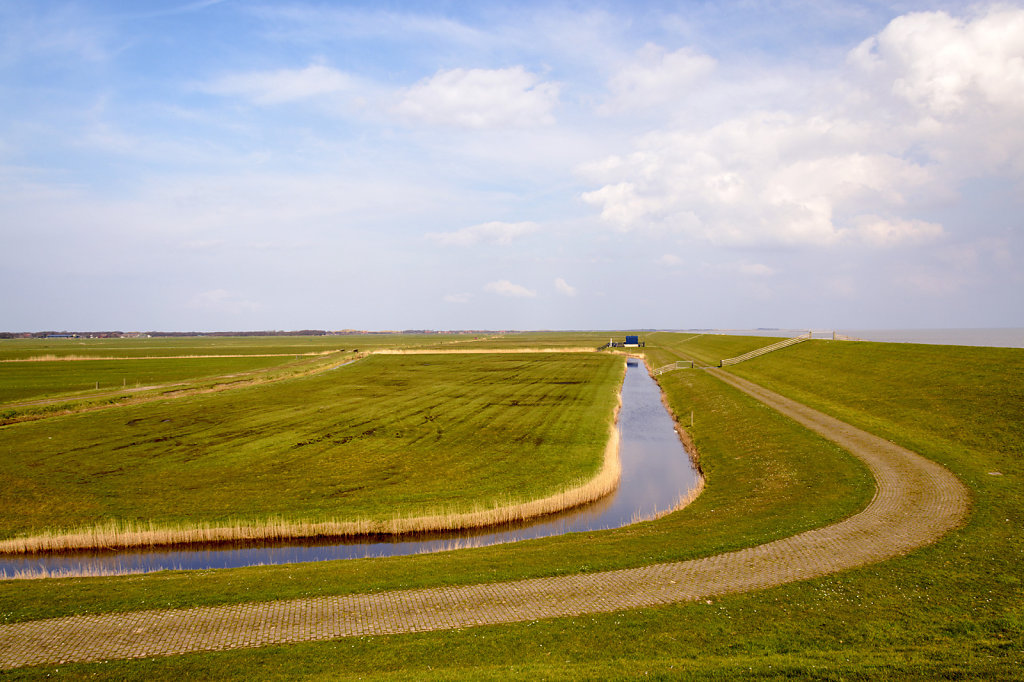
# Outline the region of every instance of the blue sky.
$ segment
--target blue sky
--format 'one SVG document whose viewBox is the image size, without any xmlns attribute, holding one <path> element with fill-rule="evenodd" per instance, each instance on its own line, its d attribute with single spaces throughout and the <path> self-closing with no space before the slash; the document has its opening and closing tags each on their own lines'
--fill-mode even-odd
<svg viewBox="0 0 1024 682">
<path fill-rule="evenodd" d="M 155 2 L 0 2 L 0 329 L 148 330 L 486 328 L 758 327 L 870 328 L 1024 326 L 1024 3 L 798 2 L 553 3 Z"/>
</svg>

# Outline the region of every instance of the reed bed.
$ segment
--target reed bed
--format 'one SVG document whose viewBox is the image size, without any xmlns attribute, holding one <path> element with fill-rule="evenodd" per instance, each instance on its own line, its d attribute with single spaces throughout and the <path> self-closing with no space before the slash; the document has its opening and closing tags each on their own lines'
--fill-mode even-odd
<svg viewBox="0 0 1024 682">
<path fill-rule="evenodd" d="M 382 355 L 422 355 L 445 354 L 518 354 L 541 353 L 597 353 L 593 347 L 577 347 L 519 348 L 495 348 L 487 347 L 482 348 L 434 349 L 381 349 L 369 351 L 373 354 Z"/>
<path fill-rule="evenodd" d="M 188 544 L 208 544 L 243 541 L 261 541 L 381 535 L 393 536 L 435 531 L 474 529 L 519 522 L 566 510 L 598 500 L 616 490 L 621 477 L 620 442 L 616 408 L 603 458 L 602 467 L 592 479 L 572 484 L 560 492 L 543 498 L 526 501 L 503 500 L 496 506 L 475 505 L 471 510 L 451 510 L 417 516 L 398 516 L 388 519 L 357 519 L 291 520 L 275 517 L 223 525 L 207 524 L 163 526 L 154 523 L 113 520 L 104 524 L 0 540 L 0 553 L 9 555 L 58 552 L 92 549 L 125 549 Z"/>
</svg>

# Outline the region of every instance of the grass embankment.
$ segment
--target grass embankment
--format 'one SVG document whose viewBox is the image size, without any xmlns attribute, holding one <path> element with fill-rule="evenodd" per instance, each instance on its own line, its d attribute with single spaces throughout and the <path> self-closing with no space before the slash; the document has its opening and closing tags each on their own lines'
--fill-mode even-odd
<svg viewBox="0 0 1024 682">
<path fill-rule="evenodd" d="M 648 336 L 648 344 L 656 354 L 659 348 L 663 352 L 669 348 L 676 353 L 666 363 L 679 358 L 698 361 L 698 364 L 717 366 L 722 359 L 735 357 L 782 340 L 782 338 L 755 336 L 700 334 L 675 334 L 663 332 L 657 332 Z M 652 366 L 656 367 L 664 363 L 654 362 L 652 357 Z"/>
<path fill-rule="evenodd" d="M 602 468 L 609 426 L 623 369 L 621 361 L 605 356 L 524 358 L 504 356 L 464 356 L 371 357 L 345 369 L 272 385 L 11 426 L 0 430 L 0 476 L 10 484 L 0 490 L 0 539 L 0 550 L 171 543 L 196 540 L 399 532 L 502 522 L 582 503 L 611 491 L 617 482 L 617 468 Z M 517 510 L 517 504 L 568 490 L 575 494 Z M 579 489 L 602 470 L 599 489 Z"/>
<path fill-rule="evenodd" d="M 969 524 L 938 543 L 906 557 L 820 579 L 693 604 L 448 632 L 368 638 L 132 662 L 60 666 L 61 673 L 116 679 L 198 677 L 333 678 L 348 676 L 414 679 L 454 678 L 679 676 L 696 678 L 795 677 L 818 679 L 947 678 L 1017 679 L 1024 664 L 1021 579 L 1024 496 L 1021 491 L 1024 399 L 1020 393 L 1024 351 L 864 344 L 837 344 L 815 340 L 736 366 L 769 380 L 784 375 L 779 363 L 792 362 L 813 368 L 815 375 L 789 381 L 805 398 L 873 417 L 858 425 L 878 433 L 887 428 L 895 440 L 947 465 L 972 488 L 976 504 Z M 623 529 L 428 556 L 309 565 L 116 578 L 0 584 L 0 612 L 8 621 L 53 615 L 463 583 L 594 570 L 698 556 L 757 543 L 844 516 L 871 497 L 860 469 L 839 451 L 699 371 L 683 370 L 660 376 L 673 408 L 681 415 L 695 413 L 693 432 L 700 448 L 708 488 L 689 508 L 660 520 Z M 686 336 L 658 335 L 660 347 L 647 350 L 671 362 L 673 342 Z M 902 409 L 903 402 L 930 395 L 932 414 Z M 11 678 L 41 676 L 53 667 L 13 672 Z M 892 353 L 916 352 L 913 363 Z"/>
</svg>

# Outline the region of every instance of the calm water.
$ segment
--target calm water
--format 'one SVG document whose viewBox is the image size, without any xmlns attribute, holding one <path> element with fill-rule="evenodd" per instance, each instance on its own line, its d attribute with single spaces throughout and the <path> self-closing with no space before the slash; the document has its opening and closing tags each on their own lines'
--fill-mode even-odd
<svg viewBox="0 0 1024 682">
<path fill-rule="evenodd" d="M 309 541 L 253 546 L 221 546 L 199 549 L 169 549 L 129 552 L 81 553 L 0 560 L 0 574 L 12 575 L 18 571 L 105 573 L 147 572 L 170 569 L 204 569 L 413 554 L 472 546 L 480 546 L 575 532 L 615 528 L 629 524 L 637 518 L 671 509 L 678 499 L 697 486 L 698 475 L 679 439 L 672 420 L 661 401 L 661 391 L 639 361 L 629 360 L 623 387 L 619 424 L 621 438 L 620 451 L 623 472 L 618 491 L 599 502 L 528 524 L 504 528 L 417 536 L 413 539 L 376 538 L 359 541 Z"/>
<path fill-rule="evenodd" d="M 979 328 L 977 329 L 925 329 L 891 330 L 860 330 L 840 331 L 840 333 L 870 341 L 972 346 L 1009 347 L 1024 348 L 1024 328 Z"/>
</svg>

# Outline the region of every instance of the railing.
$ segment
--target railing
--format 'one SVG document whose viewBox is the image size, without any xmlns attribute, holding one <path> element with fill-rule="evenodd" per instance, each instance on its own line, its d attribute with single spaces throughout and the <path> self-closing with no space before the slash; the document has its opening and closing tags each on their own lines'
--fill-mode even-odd
<svg viewBox="0 0 1024 682">
<path fill-rule="evenodd" d="M 725 359 L 721 360 L 719 366 L 722 367 L 739 363 L 765 354 L 783 348 L 791 346 L 804 341 L 809 340 L 812 336 L 811 331 L 799 336 L 790 338 L 749 352 L 733 358 Z"/>
<path fill-rule="evenodd" d="M 651 372 L 654 376 L 658 376 L 666 372 L 678 369 L 693 368 L 694 366 L 693 361 L 680 360 L 655 369 Z"/>
</svg>

